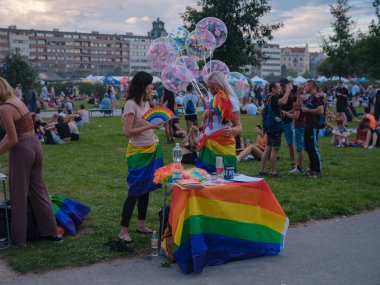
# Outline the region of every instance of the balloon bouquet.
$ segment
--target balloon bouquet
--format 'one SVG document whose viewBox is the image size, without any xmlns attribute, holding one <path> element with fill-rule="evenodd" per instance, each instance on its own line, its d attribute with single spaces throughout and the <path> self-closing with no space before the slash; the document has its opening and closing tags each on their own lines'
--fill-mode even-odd
<svg viewBox="0 0 380 285">
<path fill-rule="evenodd" d="M 226 41 L 228 33 L 226 25 L 219 19 L 212 17 L 207 17 L 198 22 L 194 31 L 190 32 L 185 28 L 181 26 L 175 29 L 166 37 L 159 38 L 153 41 L 149 49 L 147 54 L 150 66 L 154 70 L 161 73 L 161 79 L 164 87 L 174 92 L 180 92 L 185 90 L 188 84 L 192 84 L 201 100 L 205 108 L 209 108 L 206 99 L 209 95 L 202 84 L 198 83 L 202 78 L 205 83 L 208 77 L 212 72 L 217 71 L 223 72 L 229 81 L 238 98 L 242 98 L 249 94 L 249 84 L 247 79 L 241 74 L 237 72 L 231 72 L 226 64 L 219 60 L 212 60 L 212 56 L 215 49 L 219 47 Z M 202 60 L 205 64 L 201 72 L 198 63 Z"/>
</svg>

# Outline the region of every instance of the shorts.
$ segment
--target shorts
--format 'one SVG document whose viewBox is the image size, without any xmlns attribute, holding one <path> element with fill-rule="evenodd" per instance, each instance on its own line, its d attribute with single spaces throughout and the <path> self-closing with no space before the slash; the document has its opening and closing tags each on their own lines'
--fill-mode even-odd
<svg viewBox="0 0 380 285">
<path fill-rule="evenodd" d="M 277 132 L 275 133 L 267 133 L 267 146 L 271 147 L 275 149 L 279 149 L 281 145 L 281 142 L 282 132 Z"/>
<path fill-rule="evenodd" d="M 347 109 L 348 106 L 344 104 L 340 104 L 342 105 L 337 105 L 336 108 L 338 113 L 345 113 Z"/>
<path fill-rule="evenodd" d="M 295 137 L 296 151 L 298 152 L 302 152 L 304 149 L 304 128 L 296 128 L 294 129 Z"/>
<path fill-rule="evenodd" d="M 189 115 L 185 115 L 185 120 L 187 121 L 196 122 L 198 120 L 197 115 L 198 114 L 193 114 Z"/>
<path fill-rule="evenodd" d="M 288 145 L 293 145 L 294 143 L 294 131 L 293 122 L 288 122 L 290 123 L 286 123 L 282 126 L 284 126 L 284 133 L 286 141 Z"/>
</svg>

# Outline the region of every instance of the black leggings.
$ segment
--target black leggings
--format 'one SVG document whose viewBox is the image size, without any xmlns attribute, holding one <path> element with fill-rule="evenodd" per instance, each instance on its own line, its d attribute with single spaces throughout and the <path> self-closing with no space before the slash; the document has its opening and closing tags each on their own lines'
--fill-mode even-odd
<svg viewBox="0 0 380 285">
<path fill-rule="evenodd" d="M 135 206 L 137 201 L 138 215 L 138 219 L 141 220 L 145 220 L 146 218 L 147 209 L 149 200 L 149 192 L 141 196 L 132 196 L 134 197 L 128 196 L 126 199 L 123 206 L 122 213 L 121 226 L 125 227 L 129 227 L 129 223 Z"/>
<path fill-rule="evenodd" d="M 310 163 L 310 170 L 319 173 L 321 172 L 321 160 L 319 151 L 318 146 L 318 130 L 316 129 L 309 128 L 305 128 L 304 139 L 305 150 L 307 151 L 309 157 Z"/>
</svg>

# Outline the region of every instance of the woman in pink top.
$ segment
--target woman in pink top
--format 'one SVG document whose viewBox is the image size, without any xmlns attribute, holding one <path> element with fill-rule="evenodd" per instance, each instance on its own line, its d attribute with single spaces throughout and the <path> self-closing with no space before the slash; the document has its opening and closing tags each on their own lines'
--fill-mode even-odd
<svg viewBox="0 0 380 285">
<path fill-rule="evenodd" d="M 119 235 L 119 242 L 126 245 L 133 242 L 128 229 L 130 221 L 134 208 L 137 202 L 138 212 L 137 233 L 146 234 L 152 233 L 151 229 L 145 227 L 145 222 L 150 192 L 162 186 L 153 184 L 154 171 L 163 166 L 162 150 L 157 137 L 153 131 L 161 128 L 161 124 L 151 124 L 141 118 L 150 108 L 148 97 L 153 87 L 152 83 L 153 77 L 148 73 L 141 71 L 134 76 L 130 85 L 123 114 L 124 128 L 124 133 L 129 140 L 126 156 L 127 157 L 128 171 L 127 182 L 129 187 L 128 196 L 125 201 L 122 212 L 121 228 Z"/>
</svg>

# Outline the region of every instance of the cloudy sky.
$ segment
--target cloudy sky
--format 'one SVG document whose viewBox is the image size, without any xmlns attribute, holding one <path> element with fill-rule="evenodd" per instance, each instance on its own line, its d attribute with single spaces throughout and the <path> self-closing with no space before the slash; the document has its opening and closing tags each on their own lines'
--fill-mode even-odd
<svg viewBox="0 0 380 285">
<path fill-rule="evenodd" d="M 56 27 L 62 31 L 72 31 L 85 32 L 98 31 L 104 33 L 119 33 L 132 32 L 139 35 L 146 35 L 147 31 L 151 29 L 151 22 L 158 17 L 164 21 L 166 29 L 169 33 L 174 28 L 182 24 L 179 14 L 183 12 L 187 5 L 195 7 L 197 0 L 138 0 L 134 1 L 128 0 L 110 0 L 106 1 L 94 0 L 89 1 L 73 0 L 0 0 L 0 27 L 5 27 L 16 24 L 18 28 L 29 29 L 44 29 L 51 30 Z M 319 46 L 320 34 L 325 34 L 329 32 L 332 19 L 329 13 L 329 4 L 335 4 L 336 0 L 271 0 L 272 12 L 261 20 L 265 23 L 283 22 L 284 26 L 281 30 L 275 33 L 274 43 L 278 43 L 282 46 L 292 46 L 308 44 L 315 48 Z M 356 28 L 366 29 L 371 21 L 375 16 L 372 0 L 350 0 L 351 10 L 350 14 L 356 22 Z"/>
</svg>

